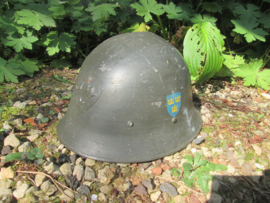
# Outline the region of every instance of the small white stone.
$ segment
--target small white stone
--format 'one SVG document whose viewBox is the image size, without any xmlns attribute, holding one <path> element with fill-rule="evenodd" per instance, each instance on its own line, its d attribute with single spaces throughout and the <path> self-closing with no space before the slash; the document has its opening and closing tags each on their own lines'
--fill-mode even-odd
<svg viewBox="0 0 270 203">
<path fill-rule="evenodd" d="M 236 169 L 230 164 L 228 164 L 227 168 L 227 172 L 230 174 L 234 174 Z"/>
<path fill-rule="evenodd" d="M 259 169 L 263 169 L 264 171 L 265 168 L 266 167 L 258 163 L 255 163 L 255 166 Z"/>
<path fill-rule="evenodd" d="M 155 192 L 150 194 L 150 199 L 151 197 L 152 202 L 157 202 L 157 201 L 161 194 L 161 191 L 157 191 Z"/>
<path fill-rule="evenodd" d="M 195 154 L 197 150 L 194 148 L 192 148 L 191 151 L 194 155 Z"/>
<path fill-rule="evenodd" d="M 28 190 L 29 186 L 25 183 L 24 183 L 14 191 L 13 194 L 16 199 L 19 199 L 24 197 L 27 190 Z"/>
<path fill-rule="evenodd" d="M 252 146 L 254 150 L 257 155 L 261 156 L 262 152 L 262 148 L 260 147 L 256 144 L 252 144 Z"/>
<path fill-rule="evenodd" d="M 97 201 L 97 197 L 99 197 L 95 194 L 92 194 L 91 197 L 92 202 L 93 201 Z"/>
</svg>

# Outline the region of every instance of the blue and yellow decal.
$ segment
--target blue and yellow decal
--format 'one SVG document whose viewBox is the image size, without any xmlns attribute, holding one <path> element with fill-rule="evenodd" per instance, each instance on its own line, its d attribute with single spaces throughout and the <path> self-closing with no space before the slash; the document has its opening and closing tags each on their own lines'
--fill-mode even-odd
<svg viewBox="0 0 270 203">
<path fill-rule="evenodd" d="M 173 117 L 175 117 L 178 113 L 180 109 L 181 103 L 181 92 L 177 92 L 179 93 L 174 93 L 170 95 L 169 94 L 166 98 L 167 102 L 167 110 L 169 114 Z"/>
</svg>

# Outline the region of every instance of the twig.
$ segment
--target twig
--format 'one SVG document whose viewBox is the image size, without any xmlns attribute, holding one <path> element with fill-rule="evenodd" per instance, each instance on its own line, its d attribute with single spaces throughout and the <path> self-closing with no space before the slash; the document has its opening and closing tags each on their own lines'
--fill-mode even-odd
<svg viewBox="0 0 270 203">
<path fill-rule="evenodd" d="M 59 187 L 59 185 L 62 186 L 62 187 L 67 189 L 71 191 L 77 193 L 59 182 L 55 180 L 49 175 L 42 172 L 25 171 L 17 171 L 15 172 L 21 173 L 34 174 L 38 174 L 43 175 L 51 179 L 51 180 L 60 192 L 66 196 L 72 199 L 72 197 L 68 196 L 70 195 L 65 194 L 63 190 Z"/>
</svg>

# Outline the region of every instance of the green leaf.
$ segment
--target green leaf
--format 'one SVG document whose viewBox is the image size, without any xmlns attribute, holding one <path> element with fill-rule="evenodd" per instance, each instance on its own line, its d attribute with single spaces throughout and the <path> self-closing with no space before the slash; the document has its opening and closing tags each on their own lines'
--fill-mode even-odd
<svg viewBox="0 0 270 203">
<path fill-rule="evenodd" d="M 52 78 L 60 82 L 69 83 L 67 84 L 75 85 L 72 83 L 68 80 L 58 76 L 59 75 L 52 75 Z"/>
<path fill-rule="evenodd" d="M 222 7 L 216 2 L 205 2 L 201 4 L 202 6 L 202 11 L 206 10 L 207 11 L 213 13 L 220 12 L 218 13 L 222 14 Z"/>
<path fill-rule="evenodd" d="M 52 12 L 53 17 L 57 18 L 61 16 L 64 16 L 66 14 L 66 10 L 64 5 L 63 4 L 59 4 L 55 6 L 52 6 L 48 9 L 53 12 L 53 14 Z"/>
<path fill-rule="evenodd" d="M 91 30 L 92 30 L 99 36 L 102 32 L 106 32 L 107 30 L 107 24 L 103 24 L 105 23 L 101 21 L 103 20 L 97 20 L 99 21 L 95 21 L 95 23 L 92 23 L 90 29 Z M 83 27 L 82 30 L 84 30 Z"/>
<path fill-rule="evenodd" d="M 194 159 L 194 166 L 197 167 L 197 165 L 202 155 L 202 154 L 196 152 Z"/>
<path fill-rule="evenodd" d="M 41 159 L 45 156 L 41 153 L 41 149 L 39 148 L 35 148 L 31 149 L 29 152 L 28 150 L 27 157 L 28 159 L 33 160 L 36 158 Z"/>
<path fill-rule="evenodd" d="M 212 23 L 208 22 L 204 22 L 197 24 L 193 25 L 188 31 L 184 39 L 184 45 L 183 55 L 192 76 L 197 78 L 196 84 L 204 81 L 212 77 L 221 67 L 223 62 L 223 58 L 222 51 L 224 44 L 223 37 L 218 29 Z"/>
<path fill-rule="evenodd" d="M 252 15 L 256 17 L 260 17 L 260 10 L 259 12 L 260 8 L 259 7 L 254 5 L 255 4 L 247 4 L 247 9 L 244 8 L 243 5 L 240 5 L 236 6 L 234 12 L 240 15 L 242 15 L 240 16 L 244 18 L 248 18 Z"/>
<path fill-rule="evenodd" d="M 0 57 L 0 82 L 3 82 L 5 79 L 7 82 L 11 82 L 18 83 L 18 77 L 16 76 L 23 75 L 24 73 L 23 71 L 19 69 L 20 64 L 13 61 L 10 62 L 10 59 L 8 62 Z"/>
<path fill-rule="evenodd" d="M 201 24 L 205 22 L 208 22 L 212 24 L 213 25 L 215 25 L 215 23 L 217 20 L 217 19 L 208 15 L 204 15 L 202 16 L 201 14 L 197 14 L 192 18 L 191 17 L 190 21 L 195 24 Z"/>
<path fill-rule="evenodd" d="M 167 16 L 169 19 L 175 19 L 180 20 L 180 21 L 184 19 L 188 19 L 189 17 L 183 10 L 181 7 L 182 6 L 177 6 L 172 2 L 171 1 L 169 5 L 164 5 L 163 7 L 165 11 L 166 12 L 168 13 Z"/>
<path fill-rule="evenodd" d="M 84 10 L 90 12 L 91 12 L 93 21 L 95 21 L 102 18 L 106 18 L 110 16 L 110 15 L 114 15 L 115 17 L 116 13 L 114 9 L 119 6 L 115 4 L 113 4 L 103 3 L 103 4 L 95 6 L 94 4 L 89 4 L 89 6 L 91 6 Z"/>
<path fill-rule="evenodd" d="M 61 50 L 66 52 L 70 52 L 71 50 L 71 46 L 75 45 L 77 43 L 72 39 L 73 37 L 74 36 L 65 32 L 62 32 L 58 38 L 58 33 L 57 31 L 53 31 L 49 33 L 48 33 L 43 43 L 43 44 L 48 47 L 46 49 L 49 55 L 53 55 L 57 53 Z"/>
<path fill-rule="evenodd" d="M 39 70 L 38 65 L 37 66 L 38 62 L 36 61 L 34 61 L 21 56 L 22 55 L 16 55 L 14 58 L 9 60 L 10 63 L 15 63 L 19 64 L 19 67 L 18 68 L 24 72 L 24 74 L 28 75 L 28 76 L 32 77 L 34 72 Z"/>
<path fill-rule="evenodd" d="M 42 26 L 52 27 L 56 27 L 55 21 L 50 16 L 44 15 L 38 12 L 32 10 L 24 9 L 20 11 L 18 11 L 16 12 L 17 18 L 17 23 L 19 24 L 23 24 L 32 27 L 37 30 L 40 30 Z"/>
<path fill-rule="evenodd" d="M 44 123 L 48 122 L 49 120 L 49 118 L 47 117 L 42 117 L 41 122 Z"/>
<path fill-rule="evenodd" d="M 209 190 L 208 181 L 212 179 L 212 177 L 209 173 L 199 172 L 193 177 L 196 177 L 197 179 L 197 181 L 196 181 L 200 188 L 203 192 L 208 192 Z"/>
<path fill-rule="evenodd" d="M 255 86 L 257 85 L 261 87 L 266 90 L 270 89 L 269 88 L 270 82 L 270 70 L 265 70 L 261 72 L 259 72 L 259 71 L 263 64 L 263 60 L 255 60 L 254 62 L 250 62 L 249 64 L 240 65 L 236 72 L 236 76 L 244 78 L 244 85 L 247 86 Z"/>
<path fill-rule="evenodd" d="M 244 64 L 245 64 L 244 56 L 234 55 L 236 56 L 223 54 L 225 60 L 224 61 L 224 65 L 230 69 L 232 69 L 236 68 L 241 65 Z"/>
<path fill-rule="evenodd" d="M 181 173 L 177 168 L 172 168 L 170 171 L 173 176 L 178 177 L 182 174 Z"/>
<path fill-rule="evenodd" d="M 190 171 L 194 170 L 193 169 L 192 165 L 190 163 L 186 162 L 183 164 L 183 167 L 185 172 Z"/>
<path fill-rule="evenodd" d="M 187 155 L 184 157 L 183 158 L 187 160 L 187 162 L 191 164 L 192 166 L 194 162 L 193 161 L 193 157 Z"/>
<path fill-rule="evenodd" d="M 134 24 L 128 28 L 122 31 L 122 33 L 138 32 L 146 32 L 151 28 L 145 24 L 147 23 L 140 23 L 142 24 L 137 23 L 135 24 Z"/>
<path fill-rule="evenodd" d="M 249 43 L 256 40 L 257 39 L 261 41 L 265 42 L 265 37 L 263 37 L 269 34 L 260 28 L 255 28 L 260 24 L 256 22 L 258 21 L 257 20 L 254 16 L 246 17 L 241 16 L 240 19 L 241 20 L 231 20 L 231 21 L 235 26 L 236 27 L 232 30 L 234 31 L 241 34 L 244 34 L 244 36 L 247 42 Z"/>
<path fill-rule="evenodd" d="M 25 159 L 26 154 L 22 152 L 18 152 L 16 153 L 11 153 L 6 156 L 5 157 L 5 162 L 7 162 L 17 160 L 21 160 Z"/>
<path fill-rule="evenodd" d="M 206 165 L 205 171 L 214 171 L 227 170 L 227 167 L 225 165 L 212 163 L 213 162 L 208 162 Z"/>
<path fill-rule="evenodd" d="M 53 60 L 50 66 L 51 67 L 59 69 L 62 69 L 71 67 L 71 63 L 68 61 L 64 59 L 57 59 Z"/>
<path fill-rule="evenodd" d="M 10 40 L 5 43 L 6 46 L 10 46 L 14 48 L 16 52 L 20 52 L 23 48 L 30 49 L 31 51 L 32 47 L 32 43 L 37 41 L 39 39 L 31 34 L 33 33 L 29 31 L 27 31 L 27 36 L 24 35 L 20 38 L 11 36 L 11 35 L 7 37 L 7 40 Z"/>
<path fill-rule="evenodd" d="M 148 22 L 153 19 L 152 18 L 151 13 L 152 13 L 159 16 L 160 15 L 162 15 L 164 13 L 163 6 L 162 4 L 158 4 L 155 0 L 139 0 L 141 4 L 141 5 L 138 3 L 131 4 L 131 7 L 137 10 L 137 15 L 144 17 L 145 22 Z"/>
<path fill-rule="evenodd" d="M 263 13 L 260 19 L 258 19 L 258 22 L 262 24 L 263 24 L 264 28 L 270 28 L 270 19 L 269 21 L 270 17 L 270 12 L 266 13 L 268 14 Z"/>
</svg>

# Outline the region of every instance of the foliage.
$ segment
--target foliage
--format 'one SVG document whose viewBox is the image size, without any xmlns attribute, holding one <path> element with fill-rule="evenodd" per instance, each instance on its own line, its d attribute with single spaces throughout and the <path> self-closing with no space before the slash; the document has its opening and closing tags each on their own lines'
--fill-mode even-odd
<svg viewBox="0 0 270 203">
<path fill-rule="evenodd" d="M 227 168 L 226 166 L 219 164 L 215 164 L 206 160 L 201 159 L 202 155 L 198 153 L 196 153 L 194 157 L 194 158 L 190 156 L 185 156 L 186 161 L 183 165 L 183 177 L 182 179 L 188 187 L 193 187 L 196 182 L 200 188 L 203 192 L 208 192 L 209 190 L 208 184 L 209 180 L 212 180 L 212 176 L 209 173 L 209 171 L 217 171 L 226 170 Z M 171 169 L 171 174 L 177 177 L 181 176 L 180 175 L 180 171 L 176 168 L 172 168 L 174 169 Z"/>
<path fill-rule="evenodd" d="M 5 157 L 5 162 L 13 161 L 18 160 L 25 160 L 23 159 L 28 158 L 29 160 L 40 159 L 41 159 L 45 156 L 42 153 L 40 148 L 34 148 L 30 150 L 26 153 L 22 152 L 11 153 L 6 156 Z"/>
<path fill-rule="evenodd" d="M 18 76 L 25 75 L 32 77 L 34 72 L 47 65 L 59 69 L 71 67 L 84 60 L 91 50 L 104 40 L 116 34 L 130 32 L 154 32 L 173 44 L 182 52 L 190 70 L 192 78 L 198 84 L 214 76 L 247 77 L 242 74 L 251 65 L 243 65 L 252 63 L 256 57 L 264 63 L 257 72 L 261 78 L 266 78 L 268 74 L 267 70 L 260 71 L 270 64 L 269 49 L 270 13 L 269 6 L 270 2 L 265 0 L 244 2 L 239 0 L 231 1 L 218 0 L 214 2 L 203 0 L 199 1 L 153 0 L 99 0 L 68 0 L 64 1 L 56 0 L 38 0 L 24 1 L 12 0 L 0 2 L 0 82 L 18 82 Z M 233 60 L 237 61 L 240 57 L 245 61 L 237 66 L 238 76 L 235 71 L 237 67 L 231 68 L 229 63 Z M 263 83 L 258 79 L 255 84 L 265 89 L 269 88 L 268 80 L 263 79 Z M 246 85 L 251 85 L 255 82 L 245 82 Z"/>
</svg>

